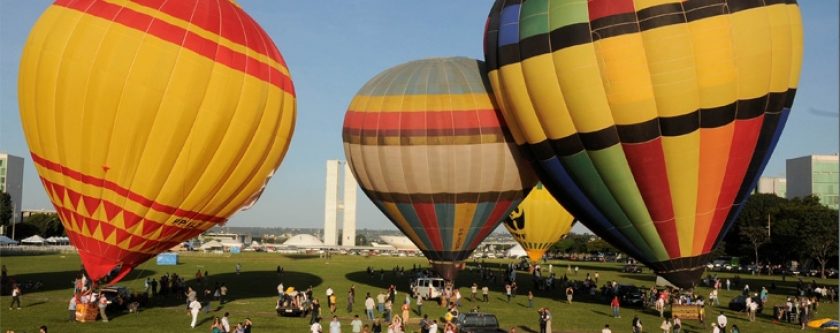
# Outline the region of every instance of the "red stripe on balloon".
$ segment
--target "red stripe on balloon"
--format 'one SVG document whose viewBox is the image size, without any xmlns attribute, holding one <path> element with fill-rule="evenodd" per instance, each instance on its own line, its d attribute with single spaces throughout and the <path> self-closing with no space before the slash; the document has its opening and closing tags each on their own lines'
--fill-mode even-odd
<svg viewBox="0 0 840 333">
<path fill-rule="evenodd" d="M 413 206 L 418 217 L 431 243 L 432 248 L 428 250 L 440 251 L 447 250 L 444 249 L 440 232 L 440 228 L 438 223 L 434 203 L 414 203 Z"/>
<path fill-rule="evenodd" d="M 33 152 L 30 153 L 34 161 L 37 165 L 61 174 L 74 180 L 90 185 L 110 190 L 139 204 L 151 208 L 160 212 L 188 219 L 194 219 L 218 223 L 225 222 L 227 218 L 219 216 L 214 216 L 193 211 L 185 210 L 156 202 L 130 190 L 110 181 L 84 174 L 80 172 L 51 161 L 39 156 Z M 78 204 L 80 194 L 67 189 L 68 195 L 74 205 Z"/>
<path fill-rule="evenodd" d="M 622 144 L 627 161 L 644 202 L 667 252 L 670 258 L 680 258 L 679 239 L 674 218 L 674 214 L 661 136 L 654 140 L 639 144 Z"/>
<path fill-rule="evenodd" d="M 764 119 L 764 115 L 746 120 L 736 120 L 732 144 L 728 160 L 726 172 L 717 203 L 715 214 L 705 241 L 703 249 L 704 254 L 710 252 L 718 235 L 721 230 L 743 181 L 746 172 L 750 163 Z"/>
<path fill-rule="evenodd" d="M 593 21 L 600 18 L 618 14 L 635 13 L 635 9 L 633 0 L 588 0 L 589 17 L 590 21 Z"/>
<path fill-rule="evenodd" d="M 293 84 L 290 77 L 267 64 L 245 54 L 236 51 L 200 36 L 192 32 L 168 23 L 148 15 L 137 12 L 127 8 L 97 0 L 57 0 L 55 4 L 61 6 L 105 19 L 148 34 L 190 50 L 200 55 L 233 69 L 247 74 L 277 87 L 293 96 L 295 95 Z"/>
<path fill-rule="evenodd" d="M 232 4 L 227 0 L 216 0 L 216 6 L 202 5 L 196 5 L 201 2 L 161 0 L 131 0 L 137 4 L 158 11 L 200 27 L 204 30 L 212 32 L 224 38 L 271 58 L 286 67 L 284 61 L 266 33 L 260 29 L 256 22 L 240 8 Z M 260 36 L 260 42 L 254 42 L 253 36 Z"/>
<path fill-rule="evenodd" d="M 461 129 L 490 128 L 497 129 L 504 126 L 495 109 L 476 109 L 474 110 L 436 111 L 383 112 L 374 112 L 348 111 L 345 118 L 344 128 L 368 130 L 401 130 L 444 129 Z"/>
</svg>

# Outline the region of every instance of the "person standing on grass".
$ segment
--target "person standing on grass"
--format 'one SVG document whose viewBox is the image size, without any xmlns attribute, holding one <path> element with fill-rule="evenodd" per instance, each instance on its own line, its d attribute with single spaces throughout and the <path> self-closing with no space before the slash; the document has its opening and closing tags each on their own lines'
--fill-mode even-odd
<svg viewBox="0 0 840 333">
<path fill-rule="evenodd" d="M 75 295 L 70 298 L 68 308 L 69 314 L 68 321 L 75 321 L 75 315 L 77 304 L 77 300 L 75 296 Z"/>
<path fill-rule="evenodd" d="M 532 291 L 529 290 L 528 295 L 528 308 L 532 308 L 533 306 L 533 300 L 534 296 Z"/>
<path fill-rule="evenodd" d="M 310 328 L 310 332 L 313 333 L 322 333 L 323 329 L 320 323 L 320 318 L 317 318 L 311 323 Z"/>
<path fill-rule="evenodd" d="M 410 304 L 406 303 L 405 302 L 402 306 L 402 321 L 405 323 L 407 323 L 409 319 L 410 313 Z"/>
<path fill-rule="evenodd" d="M 21 308 L 21 305 L 20 298 L 22 294 L 21 288 L 18 284 L 14 284 L 13 288 L 11 293 L 12 299 L 11 303 L 9 307 L 10 311 L 15 305 L 18 310 L 22 309 Z"/>
<path fill-rule="evenodd" d="M 601 333 L 612 333 L 608 324 L 607 323 L 601 331 Z"/>
<path fill-rule="evenodd" d="M 638 315 L 634 315 L 634 317 L 631 323 L 632 327 L 632 332 L 635 333 L 642 333 L 643 329 L 643 326 L 641 321 L 638 317 Z"/>
<path fill-rule="evenodd" d="M 620 318 L 620 301 L 618 297 L 619 296 L 614 296 L 610 304 L 612 312 L 613 317 L 616 318 Z"/>
<path fill-rule="evenodd" d="M 320 311 L 321 307 L 319 303 L 318 299 L 313 299 L 311 305 L 311 315 L 310 324 L 314 324 L 320 320 Z"/>
<path fill-rule="evenodd" d="M 199 312 L 201 310 L 202 306 L 196 299 L 193 299 L 188 306 L 189 311 L 191 316 L 191 322 L 190 326 L 191 328 L 195 328 L 195 324 L 196 325 Z"/>
<path fill-rule="evenodd" d="M 489 287 L 486 285 L 482 287 L 482 297 L 484 303 L 489 302 Z"/>
<path fill-rule="evenodd" d="M 477 283 L 474 282 L 471 287 L 471 301 L 474 302 L 476 301 L 478 287 Z"/>
<path fill-rule="evenodd" d="M 235 271 L 236 275 L 240 275 L 241 269 L 241 265 L 240 263 L 236 263 L 235 267 Z"/>
<path fill-rule="evenodd" d="M 222 283 L 219 289 L 220 293 L 220 305 L 221 305 L 225 304 L 225 300 L 227 296 L 228 290 L 225 283 Z"/>
<path fill-rule="evenodd" d="M 377 296 L 376 300 L 379 314 L 383 314 L 385 310 L 384 305 L 386 300 L 386 296 L 384 292 L 385 291 L 380 291 L 380 292 Z"/>
<path fill-rule="evenodd" d="M 368 320 L 374 320 L 374 312 L 375 303 L 373 299 L 370 295 L 369 292 L 366 296 L 365 303 L 365 307 L 366 313 Z"/>
<path fill-rule="evenodd" d="M 100 296 L 98 300 L 98 304 L 100 315 L 102 319 L 103 322 L 109 322 L 109 318 L 107 316 L 106 311 L 107 307 L 111 302 L 107 300 L 105 294 L 100 292 Z"/>
<path fill-rule="evenodd" d="M 566 295 L 567 303 L 570 304 L 571 304 L 573 299 L 574 289 L 570 286 L 568 287 L 567 287 L 565 291 Z"/>
<path fill-rule="evenodd" d="M 510 284 L 506 284 L 505 287 L 505 292 L 508 304 L 511 300 L 511 296 L 512 288 Z"/>
<path fill-rule="evenodd" d="M 436 319 L 433 319 L 431 323 L 428 328 L 427 333 L 438 333 L 438 323 Z"/>
<path fill-rule="evenodd" d="M 679 317 L 675 315 L 674 317 L 673 315 L 673 324 L 672 329 L 673 327 L 673 333 L 680 333 L 681 327 L 682 327 L 680 318 Z"/>
<path fill-rule="evenodd" d="M 380 333 L 382 332 L 382 328 L 381 319 L 377 318 L 373 323 L 371 326 L 371 329 L 372 333 Z"/>
<path fill-rule="evenodd" d="M 423 296 L 418 293 L 417 296 L 417 302 L 416 300 L 417 308 L 417 314 L 422 316 Z"/>
<path fill-rule="evenodd" d="M 229 318 L 229 313 L 225 312 L 223 317 L 220 319 L 220 323 L 221 327 L 225 333 L 230 332 L 231 328 Z"/>
<path fill-rule="evenodd" d="M 663 333 L 671 333 L 672 324 L 668 318 L 665 318 L 662 323 L 660 327 L 661 328 Z"/>
<path fill-rule="evenodd" d="M 423 315 L 422 319 L 420 320 L 419 325 L 420 333 L 427 333 L 428 329 L 429 329 L 430 323 L 428 319 L 428 315 Z"/>
<path fill-rule="evenodd" d="M 339 321 L 337 316 L 334 315 L 329 325 L 329 332 L 332 333 L 341 333 L 341 325 Z"/>
<path fill-rule="evenodd" d="M 348 292 L 347 297 L 347 306 L 346 308 L 348 313 L 352 313 L 352 309 L 354 301 L 354 291 L 352 287 L 351 288 Z"/>
<path fill-rule="evenodd" d="M 354 315 L 354 319 L 350 322 L 351 327 L 351 331 L 354 333 L 361 333 L 363 324 L 364 323 L 360 320 L 358 315 Z"/>
<path fill-rule="evenodd" d="M 333 294 L 329 296 L 329 301 L 328 301 L 331 314 L 335 314 L 337 305 L 337 299 L 336 294 L 333 293 Z"/>
</svg>

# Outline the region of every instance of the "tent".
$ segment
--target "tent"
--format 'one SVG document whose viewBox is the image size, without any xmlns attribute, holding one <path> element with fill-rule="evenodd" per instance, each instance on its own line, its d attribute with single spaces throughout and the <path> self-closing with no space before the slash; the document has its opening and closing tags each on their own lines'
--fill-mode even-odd
<svg viewBox="0 0 840 333">
<path fill-rule="evenodd" d="M 201 250 L 205 250 L 205 251 L 209 250 L 218 249 L 222 249 L 223 247 L 222 243 L 218 241 L 214 240 L 201 245 L 200 248 Z"/>
<path fill-rule="evenodd" d="M 48 243 L 53 244 L 69 244 L 69 238 L 67 237 L 60 237 L 52 236 L 46 239 L 47 244 Z"/>
<path fill-rule="evenodd" d="M 18 242 L 4 235 L 0 235 L 0 245 L 10 245 L 17 244 Z"/>
<path fill-rule="evenodd" d="M 520 244 L 516 244 L 516 245 L 506 251 L 505 256 L 509 258 L 517 258 L 523 256 L 527 256 L 527 252 L 524 249 Z"/>
<path fill-rule="evenodd" d="M 26 238 L 22 240 L 21 241 L 22 244 L 29 244 L 42 245 L 45 243 L 45 239 L 40 236 L 36 235 L 33 235 L 33 236 Z"/>
</svg>

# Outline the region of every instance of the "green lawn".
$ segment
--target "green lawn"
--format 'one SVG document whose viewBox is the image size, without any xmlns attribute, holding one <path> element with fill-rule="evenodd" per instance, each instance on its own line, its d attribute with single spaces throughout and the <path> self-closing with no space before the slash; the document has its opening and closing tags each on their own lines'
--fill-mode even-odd
<svg viewBox="0 0 840 333">
<path fill-rule="evenodd" d="M 192 279 L 197 269 L 208 270 L 212 281 L 225 282 L 229 287 L 232 301 L 208 315 L 200 314 L 201 328 L 195 331 L 206 331 L 214 317 L 230 311 L 232 322 L 237 322 L 248 316 L 253 320 L 255 332 L 308 332 L 308 319 L 276 317 L 274 309 L 277 280 L 276 265 L 285 266 L 284 285 L 302 288 L 310 285 L 315 288 L 315 294 L 323 303 L 326 287 L 332 287 L 339 296 L 339 314 L 345 332 L 350 332 L 349 322 L 353 315 L 345 311 L 346 301 L 344 297 L 351 284 L 356 284 L 357 296 L 354 312 L 364 319 L 363 300 L 365 292 L 377 293 L 387 284 L 394 283 L 402 294 L 408 287 L 408 277 L 395 276 L 389 272 L 396 264 L 410 270 L 413 264 L 425 265 L 424 258 L 336 256 L 330 259 L 310 258 L 290 258 L 275 254 L 257 253 L 245 253 L 236 255 L 182 255 L 178 266 L 158 266 L 152 261 L 141 266 L 119 284 L 142 291 L 144 277 L 154 275 L 157 279 L 163 272 L 176 273 Z M 183 306 L 172 301 L 160 303 L 167 304 L 143 309 L 139 314 L 114 314 L 110 323 L 67 323 L 67 302 L 72 292 L 71 285 L 74 274 L 79 268 L 79 258 L 74 255 L 41 255 L 37 256 L 0 256 L 10 275 L 21 281 L 39 281 L 44 284 L 40 290 L 23 294 L 23 310 L 8 310 L 9 296 L 0 297 L 0 329 L 21 332 L 36 332 L 39 325 L 48 325 L 51 332 L 189 332 L 189 318 Z M 505 328 L 516 326 L 519 332 L 538 332 L 536 308 L 546 306 L 552 310 L 554 331 L 563 332 L 599 332 L 604 324 L 610 324 L 614 332 L 628 332 L 633 314 L 639 314 L 648 332 L 658 332 L 660 320 L 655 312 L 624 308 L 620 319 L 608 317 L 609 306 L 598 299 L 588 299 L 581 295 L 575 303 L 566 305 L 562 290 L 536 294 L 534 310 L 527 308 L 527 292 L 530 286 L 528 274 L 519 273 L 520 295 L 509 304 L 503 300 L 503 286 L 491 285 L 490 303 L 463 302 L 462 311 L 480 305 L 483 311 L 496 313 Z M 724 310 L 732 323 L 739 325 L 743 332 L 791 332 L 799 326 L 771 322 L 772 304 L 781 303 L 784 297 L 793 293 L 791 279 L 785 283 L 775 277 L 776 290 L 772 290 L 768 308 L 757 322 L 747 322 L 743 314 Z M 649 274 L 627 274 L 619 272 L 620 264 L 580 263 L 571 262 L 580 266 L 580 273 L 570 278 L 583 280 L 587 272 L 600 272 L 600 283 L 617 278 L 622 284 L 651 285 L 655 278 Z M 741 275 L 753 289 L 771 285 L 770 277 Z M 464 296 L 469 296 L 469 286 L 477 276 L 465 271 L 459 276 L 458 283 Z M 836 304 L 821 304 L 816 318 L 837 316 L 838 308 Z M 710 332 L 709 327 L 695 322 L 684 322 L 686 332 Z M 380 280 L 378 272 L 371 280 L 365 271 L 368 266 L 386 271 L 385 280 Z M 435 316 L 443 315 L 443 308 L 427 303 L 423 311 Z M 554 270 L 562 277 L 569 262 L 554 261 Z M 738 291 L 723 291 L 721 301 L 724 306 Z M 413 312 L 408 331 L 417 331 L 417 317 Z M 238 276 L 234 272 L 235 263 L 242 264 L 242 273 Z M 707 308 L 707 315 L 716 316 L 719 309 Z M 838 285 L 836 280 L 821 280 L 819 283 Z M 505 263 L 509 260 L 488 260 L 487 264 Z M 697 294 L 708 295 L 708 289 L 700 288 Z"/>
</svg>

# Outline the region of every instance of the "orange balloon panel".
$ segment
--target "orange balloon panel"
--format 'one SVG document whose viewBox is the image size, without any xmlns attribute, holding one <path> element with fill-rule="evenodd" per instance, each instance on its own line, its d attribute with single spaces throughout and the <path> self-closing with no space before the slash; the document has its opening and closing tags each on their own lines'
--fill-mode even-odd
<svg viewBox="0 0 840 333">
<path fill-rule="evenodd" d="M 58 0 L 45 11 L 30 33 L 20 64 L 19 101 L 23 127 L 36 168 L 73 244 L 77 247 L 90 277 L 96 281 L 118 267 L 114 280 L 118 280 L 138 264 L 226 220 L 239 209 L 254 202 L 287 151 L 295 122 L 295 93 L 286 63 L 267 34 L 234 1 L 165 0 Z"/>
</svg>

